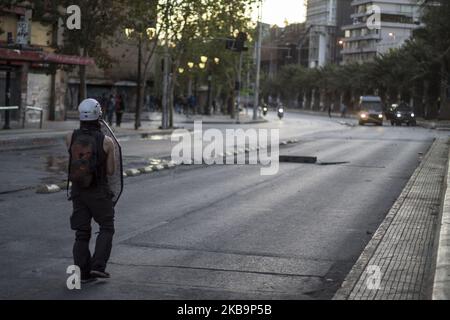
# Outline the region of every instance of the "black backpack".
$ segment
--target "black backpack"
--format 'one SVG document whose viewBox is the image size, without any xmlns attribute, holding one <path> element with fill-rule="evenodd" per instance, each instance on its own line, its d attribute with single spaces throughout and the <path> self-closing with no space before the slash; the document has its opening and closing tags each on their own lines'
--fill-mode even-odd
<svg viewBox="0 0 450 320">
<path fill-rule="evenodd" d="M 98 139 L 96 133 L 88 130 L 84 130 L 75 130 L 72 136 L 71 144 L 69 150 L 70 156 L 68 176 L 68 181 L 82 188 L 87 188 L 91 186 L 96 179 L 97 169 L 99 165 L 98 144 Z"/>
</svg>

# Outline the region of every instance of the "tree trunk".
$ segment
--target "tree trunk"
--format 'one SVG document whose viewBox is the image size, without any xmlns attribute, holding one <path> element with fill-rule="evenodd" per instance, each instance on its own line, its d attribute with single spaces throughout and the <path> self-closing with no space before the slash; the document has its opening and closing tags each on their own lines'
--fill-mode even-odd
<svg viewBox="0 0 450 320">
<path fill-rule="evenodd" d="M 423 96 L 424 86 L 423 81 L 416 81 L 413 86 L 412 98 L 413 102 L 413 109 L 416 116 L 420 117 L 424 117 L 424 113 Z"/>
<path fill-rule="evenodd" d="M 135 123 L 134 127 L 136 131 L 139 129 L 141 125 L 140 113 L 142 105 L 142 40 L 139 36 L 138 45 L 138 58 L 137 79 L 137 93 L 136 100 L 135 119 Z"/>
<path fill-rule="evenodd" d="M 169 99 L 168 103 L 169 113 L 168 124 L 169 128 L 173 128 L 174 127 L 173 122 L 174 101 L 174 91 L 176 78 L 175 77 L 175 72 L 170 74 L 169 77 Z"/>
<path fill-rule="evenodd" d="M 78 104 L 87 98 L 87 93 L 86 74 L 86 66 L 84 65 L 80 65 L 79 68 L 79 99 Z M 87 57 L 87 51 L 84 47 L 82 50 L 82 55 L 83 57 Z"/>
<path fill-rule="evenodd" d="M 230 116 L 233 120 L 235 117 L 235 108 L 234 104 L 235 98 L 235 93 L 234 89 L 232 90 L 231 90 L 229 95 L 228 98 L 228 111 L 230 115 Z"/>
<path fill-rule="evenodd" d="M 446 68 L 445 61 L 442 61 L 441 66 L 440 97 L 440 106 L 439 119 L 442 120 L 450 120 L 450 105 L 449 98 L 447 94 L 448 88 L 448 74 Z"/>
</svg>

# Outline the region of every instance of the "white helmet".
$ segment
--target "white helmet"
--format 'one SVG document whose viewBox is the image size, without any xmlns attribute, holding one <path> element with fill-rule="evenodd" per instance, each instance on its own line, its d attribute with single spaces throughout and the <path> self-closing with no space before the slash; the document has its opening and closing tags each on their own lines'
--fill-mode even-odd
<svg viewBox="0 0 450 320">
<path fill-rule="evenodd" d="M 78 107 L 79 115 L 81 121 L 90 121 L 97 120 L 101 117 L 102 113 L 101 107 L 98 101 L 94 99 L 90 98 L 82 101 Z"/>
</svg>

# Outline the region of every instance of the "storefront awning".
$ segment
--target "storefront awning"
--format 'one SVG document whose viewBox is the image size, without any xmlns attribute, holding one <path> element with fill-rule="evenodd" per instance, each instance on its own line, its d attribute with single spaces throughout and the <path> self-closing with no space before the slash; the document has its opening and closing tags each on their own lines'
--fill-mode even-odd
<svg viewBox="0 0 450 320">
<path fill-rule="evenodd" d="M 76 65 L 89 65 L 94 64 L 94 60 L 91 58 L 77 56 L 58 54 L 40 51 L 22 50 L 16 49 L 0 48 L 0 64 L 3 62 L 8 62 L 12 63 L 17 62 L 23 62 L 42 63 L 53 64 Z"/>
</svg>

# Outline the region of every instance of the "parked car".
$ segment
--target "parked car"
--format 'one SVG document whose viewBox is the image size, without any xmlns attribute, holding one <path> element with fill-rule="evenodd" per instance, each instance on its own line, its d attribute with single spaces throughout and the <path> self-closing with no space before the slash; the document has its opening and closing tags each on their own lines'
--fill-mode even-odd
<svg viewBox="0 0 450 320">
<path fill-rule="evenodd" d="M 416 126 L 417 124 L 416 120 L 415 115 L 412 108 L 406 103 L 401 103 L 399 104 L 395 104 L 391 105 L 391 106 L 386 113 L 386 118 L 390 121 L 392 126 L 396 125 L 400 126 L 404 123 L 405 123 L 409 126 Z"/>
<path fill-rule="evenodd" d="M 384 118 L 383 111 L 383 104 L 381 98 L 377 96 L 361 96 L 357 107 L 358 115 L 359 125 L 364 125 L 368 123 L 372 123 L 382 127 Z"/>
</svg>

